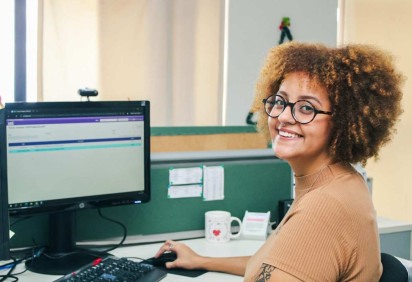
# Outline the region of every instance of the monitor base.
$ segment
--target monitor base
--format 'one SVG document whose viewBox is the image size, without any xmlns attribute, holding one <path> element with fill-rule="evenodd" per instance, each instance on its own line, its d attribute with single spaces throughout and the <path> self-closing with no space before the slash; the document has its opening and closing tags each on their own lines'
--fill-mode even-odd
<svg viewBox="0 0 412 282">
<path fill-rule="evenodd" d="M 79 252 L 75 252 L 70 254 L 64 254 L 60 256 L 47 256 L 43 254 L 35 258 L 30 259 L 25 262 L 26 266 L 28 270 L 36 273 L 52 275 L 64 275 L 77 270 L 82 267 L 92 262 L 99 257 L 97 254 L 95 255 L 91 253 Z"/>
</svg>

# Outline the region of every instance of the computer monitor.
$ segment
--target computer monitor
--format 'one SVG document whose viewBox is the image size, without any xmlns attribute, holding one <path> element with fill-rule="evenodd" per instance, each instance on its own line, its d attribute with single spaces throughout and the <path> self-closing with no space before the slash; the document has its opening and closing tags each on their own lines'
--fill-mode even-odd
<svg viewBox="0 0 412 282">
<path fill-rule="evenodd" d="M 104 102 L 61 102 L 7 103 L 4 110 L 4 121 L 1 130 L 0 142 L 2 147 L 1 154 L 2 187 L 7 187 L 8 195 L 8 209 L 11 216 L 24 216 L 45 213 L 50 214 L 49 225 L 50 229 L 48 245 L 45 250 L 46 254 L 36 258 L 26 264 L 32 271 L 49 274 L 65 274 L 93 260 L 95 257 L 84 256 L 84 252 L 76 252 L 75 223 L 75 211 L 84 209 L 144 203 L 150 201 L 150 106 L 148 101 L 108 101 Z"/>
</svg>

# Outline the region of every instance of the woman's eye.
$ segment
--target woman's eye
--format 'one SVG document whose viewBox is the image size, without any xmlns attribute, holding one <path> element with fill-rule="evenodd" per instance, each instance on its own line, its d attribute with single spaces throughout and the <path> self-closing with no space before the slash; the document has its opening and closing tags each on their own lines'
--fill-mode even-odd
<svg viewBox="0 0 412 282">
<path fill-rule="evenodd" d="M 273 104 L 275 105 L 273 106 L 280 107 L 284 107 L 285 102 L 283 100 L 277 99 L 279 100 L 275 100 Z"/>
<path fill-rule="evenodd" d="M 303 106 L 299 107 L 300 112 L 308 114 L 312 114 L 314 112 L 314 108 L 312 106 L 308 105 L 301 105 Z"/>
</svg>

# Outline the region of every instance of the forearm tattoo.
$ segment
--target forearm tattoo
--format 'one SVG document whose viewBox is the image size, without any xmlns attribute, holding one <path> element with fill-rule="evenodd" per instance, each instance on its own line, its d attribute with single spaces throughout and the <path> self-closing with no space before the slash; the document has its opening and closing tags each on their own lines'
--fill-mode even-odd
<svg viewBox="0 0 412 282">
<path fill-rule="evenodd" d="M 275 267 L 271 265 L 265 264 L 263 263 L 260 269 L 260 272 L 256 277 L 254 281 L 257 282 L 263 282 L 268 281 L 271 277 L 272 272 L 275 270 Z"/>
</svg>

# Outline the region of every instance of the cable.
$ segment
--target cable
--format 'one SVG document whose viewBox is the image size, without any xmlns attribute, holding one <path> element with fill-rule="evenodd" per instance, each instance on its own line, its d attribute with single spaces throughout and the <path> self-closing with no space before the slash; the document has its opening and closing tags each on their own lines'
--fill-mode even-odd
<svg viewBox="0 0 412 282">
<path fill-rule="evenodd" d="M 6 264 L 8 265 L 10 264 L 11 266 L 8 272 L 4 275 L 0 275 L 0 282 L 6 281 L 6 279 L 12 279 L 12 282 L 20 280 L 14 275 L 12 275 L 12 273 L 18 263 L 20 263 L 22 260 L 17 261 L 16 259 L 12 257 L 11 259 L 14 262 Z"/>
<path fill-rule="evenodd" d="M 116 245 L 102 252 L 106 253 L 111 251 L 119 247 L 123 244 L 126 239 L 127 235 L 127 230 L 126 226 L 122 223 L 113 219 L 107 217 L 103 215 L 100 208 L 98 208 L 98 212 L 101 218 L 105 219 L 106 220 L 117 224 L 121 226 L 123 230 L 123 237 L 121 241 Z"/>
<path fill-rule="evenodd" d="M 2 270 L 7 269 L 12 267 L 14 263 L 8 263 L 0 266 L 0 270 Z"/>
<path fill-rule="evenodd" d="M 23 221 L 31 218 L 33 216 L 24 216 L 26 217 L 19 218 L 15 220 L 15 221 L 10 224 L 10 228 L 11 227 L 16 224 L 20 222 L 21 221 Z"/>
<path fill-rule="evenodd" d="M 119 243 L 105 250 L 101 251 L 90 251 L 86 249 L 78 249 L 75 251 L 69 253 L 58 255 L 48 255 L 45 251 L 44 253 L 45 248 L 37 246 L 38 247 L 31 248 L 31 255 L 23 259 L 19 259 L 18 262 L 13 258 L 13 262 L 7 263 L 3 265 L 0 265 L 0 270 L 10 268 L 7 274 L 3 275 L 0 275 L 0 282 L 6 281 L 6 279 L 13 279 L 12 282 L 19 280 L 16 276 L 28 270 L 27 269 L 19 273 L 15 274 L 11 274 L 18 263 L 22 262 L 22 261 L 31 258 L 29 257 L 35 258 L 41 255 L 47 257 L 51 259 L 57 259 L 77 253 L 87 253 L 99 257 L 99 254 L 106 254 L 122 245 L 125 241 L 127 236 L 127 230 L 126 226 L 122 223 L 118 221 L 103 215 L 100 208 L 98 208 L 98 213 L 100 217 L 106 220 L 114 223 L 118 225 L 122 228 L 123 232 L 123 237 Z M 12 225 L 24 220 L 25 220 L 31 217 L 25 217 L 15 221 Z"/>
<path fill-rule="evenodd" d="M 101 210 L 102 209 L 98 208 L 98 213 L 100 217 L 106 220 L 114 223 L 118 225 L 122 228 L 123 232 L 123 236 L 120 242 L 112 247 L 102 251 L 92 251 L 85 249 L 79 248 L 72 252 L 62 254 L 58 255 L 50 255 L 45 252 L 40 253 L 42 254 L 42 255 L 51 259 L 58 259 L 75 254 L 76 253 L 86 253 L 93 256 L 100 257 L 101 254 L 106 254 L 122 245 L 126 239 L 127 235 L 127 230 L 126 226 L 122 223 L 106 216 L 102 214 Z M 33 257 L 35 257 L 35 254 L 33 254 Z M 42 252 L 44 249 L 43 247 Z"/>
<path fill-rule="evenodd" d="M 14 263 L 14 267 L 23 262 L 29 259 L 34 258 L 40 256 L 43 252 L 45 248 L 43 247 L 38 247 L 40 248 L 36 251 L 37 246 L 32 248 L 30 248 L 31 252 L 31 254 L 17 260 L 12 258 L 14 260 L 13 265 Z M 12 281 L 18 281 L 18 277 L 17 276 L 22 274 L 26 272 L 28 270 L 26 267 L 25 269 L 17 273 L 13 273 L 13 274 L 7 278 L 11 278 L 15 280 Z"/>
<path fill-rule="evenodd" d="M 3 275 L 0 275 L 0 282 L 4 281 L 10 278 L 14 282 L 19 280 L 17 276 L 22 274 L 26 272 L 28 269 L 26 268 L 23 270 L 17 273 L 13 273 L 14 270 L 17 265 L 27 260 L 27 259 L 34 258 L 40 256 L 43 252 L 45 248 L 41 247 L 37 250 L 36 251 L 36 247 L 32 248 L 31 249 L 31 255 L 27 255 L 22 258 L 16 259 L 15 257 L 11 257 L 12 261 L 12 262 L 7 263 L 0 266 L 0 269 L 3 269 L 10 268 L 10 269 L 7 274 Z"/>
</svg>

